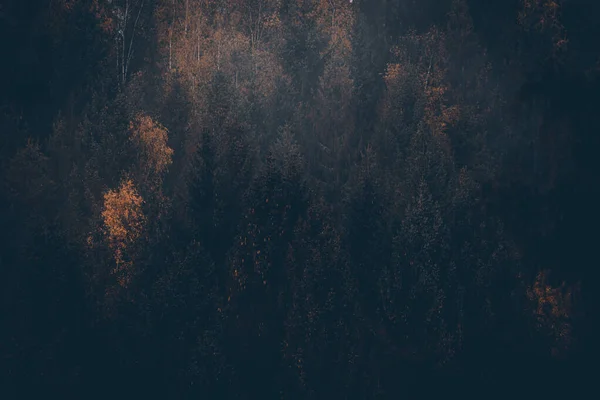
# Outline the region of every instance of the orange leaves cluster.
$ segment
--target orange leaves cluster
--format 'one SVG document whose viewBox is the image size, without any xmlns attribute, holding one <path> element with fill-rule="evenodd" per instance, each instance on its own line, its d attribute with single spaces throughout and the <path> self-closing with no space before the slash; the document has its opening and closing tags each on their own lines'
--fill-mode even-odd
<svg viewBox="0 0 600 400">
<path fill-rule="evenodd" d="M 398 63 L 392 63 L 388 64 L 384 78 L 386 85 L 389 89 L 395 86 L 402 76 L 403 72 L 402 66 Z"/>
<path fill-rule="evenodd" d="M 396 62 L 388 64 L 384 78 L 388 94 L 385 101 L 382 105 L 384 117 L 393 112 L 403 114 L 404 98 L 409 97 L 413 94 L 420 98 L 419 104 L 423 107 L 423 121 L 431 132 L 439 135 L 444 133 L 448 127 L 457 122 L 459 117 L 459 106 L 448 106 L 448 94 L 450 90 L 447 77 L 448 54 L 445 35 L 436 29 L 432 29 L 428 32 L 420 35 L 412 32 L 403 37 L 399 46 L 391 50 Z"/>
<path fill-rule="evenodd" d="M 330 46 L 335 46 L 343 48 L 349 52 L 351 51 L 351 44 L 350 35 L 354 22 L 354 14 L 348 1 L 344 0 L 321 0 L 317 2 L 313 15 L 317 22 L 322 32 L 330 37 Z"/>
<path fill-rule="evenodd" d="M 554 288 L 547 283 L 548 278 L 548 274 L 545 270 L 538 274 L 534 283 L 528 293 L 530 298 L 536 302 L 536 314 L 540 315 L 547 314 L 557 318 L 568 317 L 571 306 L 570 301 L 570 288 L 565 288 L 564 282 L 559 288 Z"/>
<path fill-rule="evenodd" d="M 527 30 L 534 28 L 540 32 L 549 32 L 552 38 L 553 51 L 555 54 L 564 49 L 568 42 L 566 35 L 565 29 L 560 19 L 561 7 L 560 1 L 554 0 L 523 0 L 521 10 L 518 19 L 522 27 Z"/>
<path fill-rule="evenodd" d="M 101 0 L 94 0 L 91 5 L 91 10 L 94 15 L 98 21 L 98 23 L 103 32 L 109 34 L 114 31 L 114 21 L 112 17 L 110 12 Z"/>
<path fill-rule="evenodd" d="M 426 97 L 425 116 L 425 120 L 431 131 L 438 134 L 442 134 L 446 129 L 449 126 L 457 122 L 459 117 L 459 107 L 455 105 L 453 106 L 447 106 L 445 103 L 445 95 L 447 88 L 443 86 L 434 87 L 426 88 L 425 93 Z"/>
<path fill-rule="evenodd" d="M 404 113 L 404 109 L 402 106 L 403 92 L 405 88 L 405 84 L 409 81 L 409 73 L 406 68 L 406 66 L 400 63 L 389 63 L 387 66 L 386 71 L 383 77 L 387 93 L 382 102 L 381 107 L 382 118 L 385 120 L 394 116 L 402 116 Z"/>
<path fill-rule="evenodd" d="M 173 150 L 167 145 L 168 137 L 168 132 L 163 126 L 153 120 L 147 115 L 139 114 L 130 124 L 131 139 L 139 150 L 142 161 L 142 168 L 146 170 L 145 172 L 160 175 L 166 171 L 172 161 Z"/>
<path fill-rule="evenodd" d="M 78 1 L 79 0 L 61 0 L 56 3 L 56 5 L 66 11 L 71 11 L 74 7 Z"/>
<path fill-rule="evenodd" d="M 426 47 L 427 56 L 420 60 L 421 68 L 420 79 L 424 87 L 425 103 L 424 116 L 424 120 L 432 133 L 439 134 L 443 134 L 448 126 L 457 122 L 459 115 L 459 110 L 458 106 L 448 106 L 447 95 L 450 89 L 447 82 L 446 74 L 447 60 L 446 39 L 444 35 L 434 29 L 427 34 L 417 39 Z"/>
<path fill-rule="evenodd" d="M 559 26 L 558 16 L 560 11 L 560 6 L 558 2 L 554 0 L 523 0 L 522 5 L 522 10 L 519 16 L 521 22 L 523 23 L 529 17 L 533 16 L 536 20 L 536 25 L 539 29 L 543 29 L 548 26 Z"/>
<path fill-rule="evenodd" d="M 532 285 L 527 292 L 528 297 L 534 306 L 534 315 L 537 320 L 539 328 L 544 329 L 552 335 L 554 342 L 554 346 L 552 350 L 553 355 L 558 355 L 567 349 L 570 342 L 571 335 L 571 329 L 570 320 L 573 309 L 573 305 L 574 287 L 566 286 L 564 282 L 558 287 L 552 287 L 548 282 L 548 271 L 540 271 Z"/>
<path fill-rule="evenodd" d="M 109 190 L 104 196 L 104 205 L 101 216 L 103 221 L 105 234 L 109 247 L 112 251 L 117 267 L 113 272 L 117 274 L 121 286 L 126 286 L 130 278 L 130 273 L 129 269 L 131 262 L 125 259 L 125 253 L 142 235 L 146 220 L 142 210 L 143 200 L 138 193 L 131 180 L 124 180 L 117 190 Z"/>
</svg>

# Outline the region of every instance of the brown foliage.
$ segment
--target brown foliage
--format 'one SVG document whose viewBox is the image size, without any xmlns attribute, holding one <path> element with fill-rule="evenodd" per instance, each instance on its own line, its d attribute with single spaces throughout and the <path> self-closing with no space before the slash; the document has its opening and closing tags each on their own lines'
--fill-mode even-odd
<svg viewBox="0 0 600 400">
<path fill-rule="evenodd" d="M 163 126 L 152 120 L 148 115 L 139 114 L 130 124 L 131 139 L 140 153 L 141 163 L 140 167 L 142 171 L 140 172 L 147 178 L 151 175 L 159 178 L 168 168 L 172 161 L 173 150 L 167 145 L 168 137 L 168 132 Z"/>
<path fill-rule="evenodd" d="M 388 64 L 384 79 L 388 91 L 380 107 L 384 117 L 391 117 L 395 114 L 404 115 L 406 98 L 413 94 L 418 99 L 416 104 L 422 121 L 431 133 L 442 138 L 446 135 L 448 128 L 457 123 L 460 115 L 459 105 L 452 105 L 450 101 L 451 88 L 447 74 L 449 59 L 445 34 L 433 27 L 428 33 L 420 35 L 412 32 L 401 39 L 401 44 L 392 50 L 393 57 L 395 62 Z"/>
<path fill-rule="evenodd" d="M 548 281 L 549 276 L 548 271 L 541 271 L 538 274 L 532 286 L 528 289 L 527 294 L 534 307 L 534 316 L 537 322 L 538 328 L 550 334 L 553 341 L 553 345 L 551 351 L 554 356 L 558 356 L 568 350 L 571 340 L 571 325 L 570 321 L 573 310 L 573 298 L 576 288 L 567 285 L 563 282 L 559 287 L 552 287 Z"/>
<path fill-rule="evenodd" d="M 98 21 L 98 24 L 102 31 L 109 34 L 113 33 L 115 29 L 115 20 L 112 18 L 110 10 L 102 1 L 98 0 L 94 0 L 91 5 L 90 8 L 92 12 L 95 16 Z"/>
<path fill-rule="evenodd" d="M 548 33 L 551 37 L 553 55 L 557 56 L 560 51 L 565 49 L 568 42 L 565 29 L 561 21 L 561 12 L 562 6 L 560 0 L 523 0 L 521 10 L 518 17 L 520 25 L 526 30 L 533 29 L 540 33 Z"/>
<path fill-rule="evenodd" d="M 126 287 L 131 278 L 131 260 L 125 257 L 126 252 L 142 235 L 146 220 L 142 210 L 143 199 L 137 192 L 131 180 L 124 180 L 117 190 L 109 190 L 104 196 L 104 206 L 102 212 L 102 217 L 104 225 L 104 231 L 109 248 L 112 250 L 117 266 L 112 272 L 117 275 L 120 286 Z"/>
</svg>

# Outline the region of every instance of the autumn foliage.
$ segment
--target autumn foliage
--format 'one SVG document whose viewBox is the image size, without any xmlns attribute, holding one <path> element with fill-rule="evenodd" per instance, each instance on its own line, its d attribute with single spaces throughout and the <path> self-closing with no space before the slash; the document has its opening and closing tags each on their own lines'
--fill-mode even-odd
<svg viewBox="0 0 600 400">
<path fill-rule="evenodd" d="M 130 257 L 131 253 L 129 252 L 142 235 L 145 224 L 145 218 L 142 210 L 143 200 L 137 192 L 131 180 L 124 180 L 117 190 L 110 190 L 104 194 L 104 206 L 102 212 L 102 217 L 104 225 L 104 233 L 109 247 L 112 251 L 116 266 L 113 271 L 117 278 L 120 285 L 126 287 L 132 276 L 131 270 L 133 261 Z"/>
<path fill-rule="evenodd" d="M 529 289 L 527 293 L 528 297 L 533 305 L 538 329 L 549 335 L 552 343 L 551 351 L 553 355 L 559 356 L 565 354 L 571 344 L 572 338 L 572 329 L 571 322 L 574 304 L 574 300 L 578 290 L 578 285 L 568 286 L 563 282 L 558 287 L 554 287 L 548 282 L 549 278 L 549 271 L 540 271 L 537 276 L 533 284 Z"/>
<path fill-rule="evenodd" d="M 130 122 L 129 128 L 131 133 L 131 139 L 138 150 L 141 161 L 141 167 L 147 175 L 161 176 L 168 168 L 172 161 L 173 151 L 167 144 L 168 138 L 168 133 L 166 129 L 158 123 L 155 122 L 148 116 L 139 113 L 134 120 Z"/>
<path fill-rule="evenodd" d="M 42 388 L 41 396 L 62 398 L 355 399 L 452 397 L 452 389 L 482 384 L 481 397 L 493 396 L 498 387 L 532 385 L 538 398 L 548 397 L 540 390 L 587 370 L 598 335 L 587 332 L 596 320 L 595 233 L 599 224 L 597 178 L 600 123 L 599 25 L 592 15 L 600 6 L 578 0 L 465 1 L 461 0 L 3 0 L 0 5 L 0 89 L 0 373 L 0 379 L 19 388 Z M 15 391 L 2 398 L 40 398 Z"/>
</svg>

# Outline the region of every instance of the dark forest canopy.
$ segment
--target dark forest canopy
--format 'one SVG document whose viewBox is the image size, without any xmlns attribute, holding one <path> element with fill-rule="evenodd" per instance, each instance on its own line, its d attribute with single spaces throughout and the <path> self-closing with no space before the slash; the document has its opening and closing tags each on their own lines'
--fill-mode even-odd
<svg viewBox="0 0 600 400">
<path fill-rule="evenodd" d="M 0 372 L 3 398 L 34 398 L 41 394 L 72 398 L 299 398 L 423 398 L 437 394 L 492 397 L 511 386 L 533 391 L 538 396 L 556 395 L 557 384 L 575 390 L 585 387 L 595 361 L 596 245 L 600 191 L 598 187 L 600 83 L 600 2 L 579 0 L 417 0 L 2 0 L 0 7 Z"/>
</svg>

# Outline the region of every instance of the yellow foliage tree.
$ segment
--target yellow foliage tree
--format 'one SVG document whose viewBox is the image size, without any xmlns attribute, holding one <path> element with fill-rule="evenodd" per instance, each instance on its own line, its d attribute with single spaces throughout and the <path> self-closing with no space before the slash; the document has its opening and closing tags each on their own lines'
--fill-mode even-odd
<svg viewBox="0 0 600 400">
<path fill-rule="evenodd" d="M 132 262 L 131 257 L 126 257 L 126 253 L 139 239 L 142 235 L 146 220 L 142 210 L 143 200 L 137 191 L 132 181 L 128 179 L 123 181 L 117 190 L 110 190 L 104 194 L 104 204 L 102 212 L 102 218 L 104 226 L 104 233 L 110 249 L 116 262 L 116 267 L 112 272 L 116 275 L 120 286 L 126 287 L 132 278 Z"/>
</svg>

